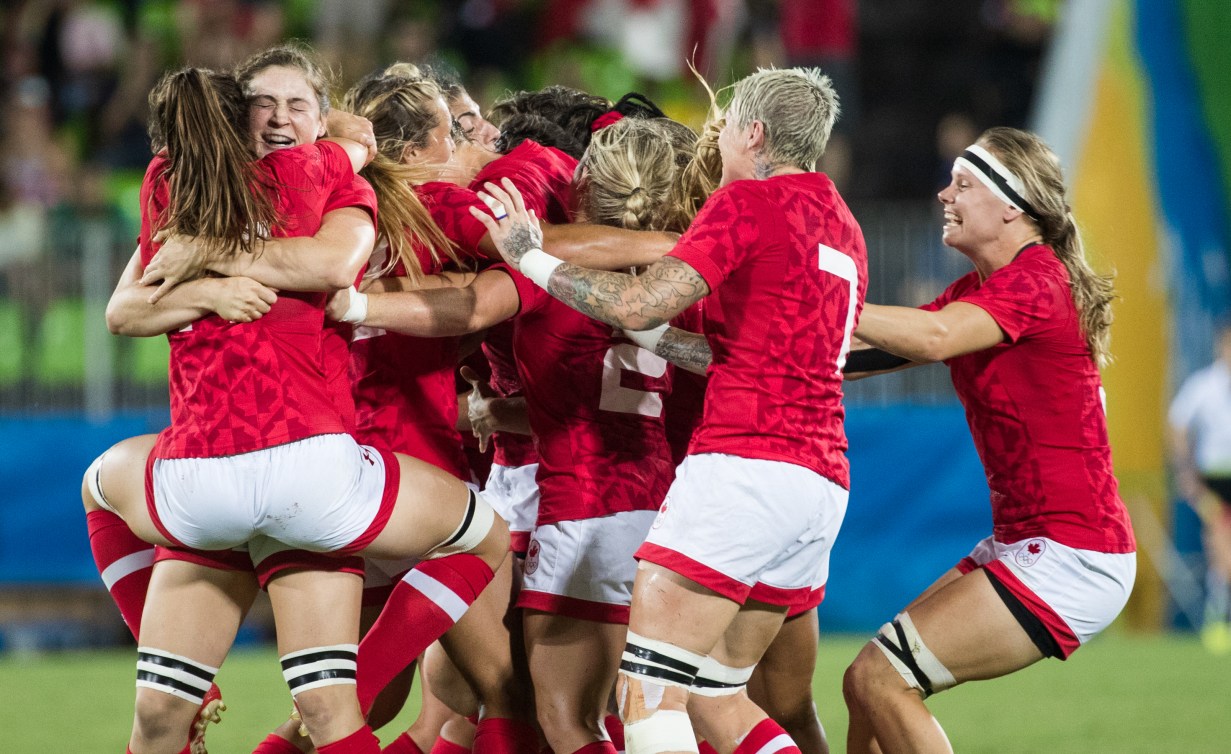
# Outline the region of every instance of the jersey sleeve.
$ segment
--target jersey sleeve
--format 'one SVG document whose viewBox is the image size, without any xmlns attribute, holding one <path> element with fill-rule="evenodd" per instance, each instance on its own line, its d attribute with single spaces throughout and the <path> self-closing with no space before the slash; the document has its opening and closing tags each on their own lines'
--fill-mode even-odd
<svg viewBox="0 0 1231 754">
<path fill-rule="evenodd" d="M 677 258 L 686 263 L 699 273 L 713 292 L 756 246 L 760 236 L 758 223 L 764 215 L 747 201 L 749 192 L 737 182 L 712 195 L 668 256 Z"/>
<path fill-rule="evenodd" d="M 1069 287 L 1060 277 L 1049 273 L 1042 265 L 1028 261 L 1022 264 L 1011 264 L 990 275 L 979 288 L 965 293 L 958 300 L 976 305 L 988 312 L 997 323 L 1010 343 L 1056 325 L 1056 312 L 1062 311 L 1063 299 L 1072 296 Z"/>
<path fill-rule="evenodd" d="M 316 143 L 321 152 L 325 183 L 328 198 L 323 208 L 323 214 L 348 207 L 358 207 L 369 213 L 375 223 L 377 212 L 377 203 L 374 190 L 364 178 L 354 173 L 348 154 L 339 144 L 329 141 L 320 141 Z"/>
<path fill-rule="evenodd" d="M 533 312 L 542 308 L 552 298 L 549 294 L 524 275 L 503 263 L 492 265 L 489 269 L 502 271 L 508 274 L 514 282 L 519 299 L 519 310 L 517 316 Z"/>
<path fill-rule="evenodd" d="M 446 237 L 456 244 L 461 256 L 476 259 L 487 259 L 486 255 L 480 248 L 480 243 L 488 232 L 486 227 L 469 212 L 470 207 L 486 208 L 475 191 L 445 183 L 434 183 L 425 185 L 419 194 L 429 212 Z"/>
</svg>

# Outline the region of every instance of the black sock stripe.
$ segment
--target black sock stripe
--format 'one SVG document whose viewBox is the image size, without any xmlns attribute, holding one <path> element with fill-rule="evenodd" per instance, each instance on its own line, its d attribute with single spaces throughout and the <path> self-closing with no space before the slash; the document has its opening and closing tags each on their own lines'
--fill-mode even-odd
<svg viewBox="0 0 1231 754">
<path fill-rule="evenodd" d="M 675 682 L 685 686 L 691 686 L 695 676 L 691 674 L 681 673 L 657 666 L 632 662 L 628 660 L 621 660 L 620 669 L 625 672 L 657 679 Z"/>
<path fill-rule="evenodd" d="M 281 660 L 281 666 L 284 671 L 292 668 L 325 660 L 345 660 L 351 662 L 356 662 L 356 652 L 345 650 L 326 650 Z"/>
<path fill-rule="evenodd" d="M 438 547 L 446 547 L 455 543 L 466 533 L 470 526 L 476 511 L 477 504 L 474 492 L 469 490 L 468 507 L 463 522 L 452 537 Z"/>
<path fill-rule="evenodd" d="M 138 652 L 138 661 L 184 672 L 211 683 L 214 678 L 214 674 L 207 670 L 193 664 L 167 657 L 142 652 Z"/>
<path fill-rule="evenodd" d="M 175 689 L 190 695 L 199 700 L 203 700 L 207 691 L 167 676 L 148 671 L 137 670 L 137 680 L 156 685 Z"/>
<path fill-rule="evenodd" d="M 322 670 L 289 679 L 287 679 L 287 683 L 292 692 L 298 688 L 311 683 L 331 679 L 339 678 L 353 681 L 356 677 L 356 671 L 352 668 L 346 669 L 336 669 Z"/>
<path fill-rule="evenodd" d="M 698 673 L 698 666 L 668 656 L 650 649 L 627 643 L 624 652 L 642 660 L 671 668 L 687 673 L 693 677 Z"/>
</svg>

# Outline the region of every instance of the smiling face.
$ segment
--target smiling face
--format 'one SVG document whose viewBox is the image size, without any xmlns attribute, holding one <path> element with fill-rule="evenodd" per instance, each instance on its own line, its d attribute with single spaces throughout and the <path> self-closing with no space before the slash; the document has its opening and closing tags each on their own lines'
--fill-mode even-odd
<svg viewBox="0 0 1231 754">
<path fill-rule="evenodd" d="M 455 143 L 451 134 L 452 118 L 443 98 L 437 98 L 435 102 L 436 116 L 436 124 L 426 133 L 425 144 L 407 149 L 402 161 L 412 164 L 428 166 L 448 166 L 453 158 Z"/>
<path fill-rule="evenodd" d="M 295 68 L 282 66 L 271 66 L 260 71 L 251 78 L 246 93 L 249 99 L 249 129 L 255 142 L 258 156 L 262 157 L 276 150 L 314 143 L 325 134 L 325 122 L 317 95 L 301 71 Z"/>
<path fill-rule="evenodd" d="M 966 168 L 955 164 L 951 174 L 951 183 L 937 194 L 942 205 L 944 216 L 942 240 L 945 244 L 960 251 L 968 252 L 999 237 L 1010 212 L 1016 212 Z"/>
</svg>

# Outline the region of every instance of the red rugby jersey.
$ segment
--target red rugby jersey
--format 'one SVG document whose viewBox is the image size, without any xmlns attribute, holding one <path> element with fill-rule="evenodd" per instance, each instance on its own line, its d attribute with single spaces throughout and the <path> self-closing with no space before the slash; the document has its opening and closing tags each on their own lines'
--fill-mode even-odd
<svg viewBox="0 0 1231 754">
<path fill-rule="evenodd" d="M 666 434 L 671 450 L 673 463 L 678 466 L 687 454 L 692 437 L 703 416 L 707 380 L 705 376 L 684 369 L 672 367 L 672 380 L 671 391 L 665 400 L 664 415 Z M 702 299 L 672 319 L 670 324 L 674 327 L 693 333 L 702 333 L 702 308 L 706 300 Z"/>
<path fill-rule="evenodd" d="M 319 434 L 347 431 L 325 379 L 326 367 L 322 350 L 324 293 L 283 292 L 268 313 L 253 323 L 231 323 L 211 314 L 168 336 L 171 346 L 169 377 L 172 425 L 161 434 L 155 449 L 156 457 L 211 457 L 243 453 Z M 259 161 L 278 189 L 276 205 L 280 225 L 270 231 L 273 237 L 314 235 L 333 193 L 353 190 L 354 175 L 345 150 L 330 141 L 275 152 Z M 150 163 L 141 192 L 143 213 L 141 236 L 142 261 L 147 264 L 157 250 L 150 236 L 167 204 L 166 158 L 159 156 Z M 352 197 L 375 217 L 375 198 L 370 192 Z"/>
<path fill-rule="evenodd" d="M 1036 244 L 1023 250 L 1013 261 L 981 282 L 976 270 L 958 279 L 925 309 L 935 311 L 956 300 L 971 303 L 990 313 L 1005 334 L 1005 342 L 984 350 L 948 360 L 955 389 L 964 406 L 974 442 L 989 482 L 995 539 L 1006 544 L 1041 535 L 1072 547 L 1114 553 L 1134 552 L 1136 540 L 1113 473 L 1100 376 L 1085 341 L 1070 290 L 1068 272 L 1049 247 Z"/>
<path fill-rule="evenodd" d="M 610 327 L 568 308 L 522 275 L 502 266 L 513 278 L 521 302 L 516 321 L 515 348 L 539 458 L 537 478 L 540 494 L 538 524 L 602 516 L 624 511 L 657 509 L 666 495 L 674 470 L 663 426 L 663 396 L 671 389 L 666 360 L 633 344 Z"/>
<path fill-rule="evenodd" d="M 710 197 L 670 255 L 690 264 L 707 282 L 711 290 L 703 311 L 704 332 L 713 352 L 702 423 L 693 437 L 690 453 L 725 453 L 743 457 L 783 461 L 806 467 L 849 489 L 841 369 L 867 288 L 866 250 L 861 230 L 829 178 L 816 172 L 738 181 L 721 188 Z"/>
</svg>

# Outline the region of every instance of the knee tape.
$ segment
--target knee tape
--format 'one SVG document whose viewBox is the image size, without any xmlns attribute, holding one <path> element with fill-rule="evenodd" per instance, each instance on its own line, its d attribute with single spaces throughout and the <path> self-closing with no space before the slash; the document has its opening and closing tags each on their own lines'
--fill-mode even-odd
<svg viewBox="0 0 1231 754">
<path fill-rule="evenodd" d="M 491 529 L 495 519 L 495 512 L 482 496 L 470 490 L 466 513 L 461 523 L 446 540 L 432 549 L 427 557 L 429 559 L 471 551 L 481 543 Z"/>
<path fill-rule="evenodd" d="M 733 695 L 738 693 L 745 688 L 755 668 L 755 665 L 744 668 L 736 668 L 724 665 L 718 662 L 711 657 L 706 657 L 700 666 L 690 689 L 691 693 L 708 697 L 717 697 Z"/>
<path fill-rule="evenodd" d="M 698 753 L 697 741 L 686 712 L 673 710 L 658 710 L 646 718 L 637 722 L 625 725 L 624 730 L 626 754 L 655 754 L 666 751 Z"/>
<path fill-rule="evenodd" d="M 956 686 L 956 681 L 951 673 L 926 646 L 907 613 L 902 612 L 892 622 L 883 625 L 872 642 L 881 650 L 908 685 L 921 691 L 925 699 L 934 693 Z"/>
<path fill-rule="evenodd" d="M 289 653 L 280 658 L 283 674 L 293 697 L 305 691 L 331 685 L 352 685 L 356 684 L 357 654 L 357 644 L 344 644 L 312 648 Z"/>
<path fill-rule="evenodd" d="M 139 647 L 138 652 L 136 686 L 160 691 L 199 705 L 204 702 L 204 698 L 211 686 L 218 669 L 201 664 L 184 657 L 148 647 Z"/>
<path fill-rule="evenodd" d="M 643 685 L 664 686 L 678 686 L 686 689 L 691 687 L 699 669 L 706 657 L 669 643 L 651 639 L 629 631 L 620 665 L 620 672 Z M 656 701 L 651 707 L 658 707 Z"/>
<path fill-rule="evenodd" d="M 101 468 L 104 454 L 96 458 L 90 465 L 85 473 L 85 477 L 86 485 L 90 492 L 96 504 L 100 507 L 110 512 L 118 514 L 114 507 L 109 504 L 104 495 L 101 486 Z"/>
</svg>

